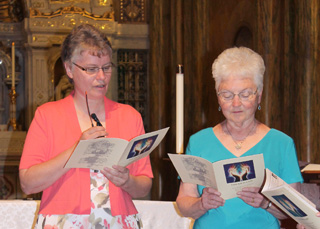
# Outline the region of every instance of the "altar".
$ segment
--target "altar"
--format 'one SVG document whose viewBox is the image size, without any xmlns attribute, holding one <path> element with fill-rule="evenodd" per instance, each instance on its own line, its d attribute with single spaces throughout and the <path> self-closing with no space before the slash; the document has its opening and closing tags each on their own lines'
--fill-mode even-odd
<svg viewBox="0 0 320 229">
<path fill-rule="evenodd" d="M 19 164 L 22 150 L 26 135 L 26 131 L 0 131 L 0 191 L 0 199 L 21 199 L 27 197 L 21 190 L 19 179 Z"/>
<path fill-rule="evenodd" d="M 154 201 L 134 200 L 134 203 L 141 217 L 143 229 L 161 229 L 165 228 L 184 229 L 191 229 L 193 225 L 193 220 L 190 218 L 182 217 L 178 210 L 175 202 L 165 201 Z M 21 229 L 21 228 L 28 229 L 34 228 L 36 222 L 37 216 L 39 209 L 40 201 L 26 200 L 0 200 L 0 228 Z"/>
</svg>

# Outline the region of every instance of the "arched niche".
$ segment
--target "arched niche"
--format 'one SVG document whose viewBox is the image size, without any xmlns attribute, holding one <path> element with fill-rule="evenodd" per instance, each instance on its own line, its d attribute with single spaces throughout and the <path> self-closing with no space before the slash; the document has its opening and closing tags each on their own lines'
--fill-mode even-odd
<svg viewBox="0 0 320 229">
<path fill-rule="evenodd" d="M 74 87 L 66 73 L 62 62 L 61 57 L 59 57 L 55 63 L 54 66 L 53 75 L 53 79 L 52 83 L 54 88 L 53 92 L 54 94 L 54 100 L 59 100 L 64 98 L 69 95 L 72 91 Z"/>
<path fill-rule="evenodd" d="M 241 26 L 236 33 L 234 39 L 234 45 L 238 47 L 242 46 L 247 47 L 253 49 L 253 35 L 249 27 L 245 26 Z"/>
</svg>

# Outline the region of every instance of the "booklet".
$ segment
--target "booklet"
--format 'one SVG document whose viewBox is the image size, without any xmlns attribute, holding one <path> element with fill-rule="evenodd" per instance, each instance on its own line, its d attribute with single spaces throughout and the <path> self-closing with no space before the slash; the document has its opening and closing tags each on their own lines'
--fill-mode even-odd
<svg viewBox="0 0 320 229">
<path fill-rule="evenodd" d="M 160 143 L 168 131 L 169 127 L 141 135 L 136 137 L 129 141 L 123 139 L 117 138 L 101 138 L 86 140 L 80 140 L 78 144 L 70 157 L 64 167 L 67 168 L 89 168 L 97 170 L 102 170 L 105 166 L 110 168 L 114 165 L 126 166 L 136 161 L 149 155 Z"/>
<path fill-rule="evenodd" d="M 288 184 L 275 174 L 268 169 L 266 169 L 266 178 L 264 186 L 261 192 L 264 195 L 274 204 L 277 206 L 291 217 L 297 222 L 304 225 L 308 229 L 320 229 L 320 218 L 316 216 L 317 210 L 315 205 L 304 196 Z"/>
<path fill-rule="evenodd" d="M 201 185 L 207 187 L 213 187 L 223 194 L 220 196 L 225 199 L 230 199 L 238 196 L 235 194 L 244 187 L 261 187 L 264 180 L 264 171 L 265 167 L 264 163 L 263 154 L 260 154 L 223 160 L 212 163 L 205 159 L 197 156 L 181 154 L 168 154 L 168 155 L 177 171 L 183 182 Z"/>
</svg>

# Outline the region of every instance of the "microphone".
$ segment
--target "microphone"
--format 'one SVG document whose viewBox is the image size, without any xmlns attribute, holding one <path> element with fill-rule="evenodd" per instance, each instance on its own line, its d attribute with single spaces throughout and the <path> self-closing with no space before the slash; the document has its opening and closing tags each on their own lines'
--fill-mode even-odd
<svg viewBox="0 0 320 229">
<path fill-rule="evenodd" d="M 92 120 L 93 118 L 94 120 L 97 124 L 97 126 L 102 126 L 102 125 L 95 113 L 92 113 L 91 116 Z"/>
</svg>

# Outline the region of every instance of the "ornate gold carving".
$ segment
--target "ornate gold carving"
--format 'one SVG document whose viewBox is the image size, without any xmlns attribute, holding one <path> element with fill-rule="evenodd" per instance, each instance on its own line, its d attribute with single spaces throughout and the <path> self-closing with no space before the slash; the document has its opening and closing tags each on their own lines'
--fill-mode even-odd
<svg viewBox="0 0 320 229">
<path fill-rule="evenodd" d="M 109 0 L 99 0 L 99 5 L 102 6 L 107 6 L 109 4 L 108 1 Z"/>
<path fill-rule="evenodd" d="M 54 4 L 56 3 L 60 4 L 64 3 L 68 3 L 72 2 L 73 3 L 78 2 L 76 3 L 84 2 L 88 3 L 91 1 L 89 0 L 50 0 L 50 4 Z"/>
<path fill-rule="evenodd" d="M 23 16 L 21 2 L 17 0 L 0 0 L 0 21 L 3 22 L 19 22 L 23 20 Z"/>
<path fill-rule="evenodd" d="M 39 35 L 37 36 L 33 36 L 32 38 L 33 42 L 45 43 L 56 44 L 61 44 L 65 38 L 65 36 L 61 35 L 60 36 L 56 35 L 57 36 L 45 35 Z"/>
<path fill-rule="evenodd" d="M 38 2 L 32 2 L 32 8 L 44 8 L 45 5 L 44 2 L 36 1 Z"/>
<path fill-rule="evenodd" d="M 64 7 L 59 9 L 54 12 L 50 13 L 43 13 L 39 10 L 35 8 L 30 8 L 30 18 L 45 18 L 50 19 L 56 17 L 62 16 L 64 14 L 78 14 L 84 17 L 86 17 L 95 20 L 114 21 L 114 11 L 105 12 L 103 15 L 95 15 L 87 11 L 83 8 L 78 7 L 74 6 L 67 6 L 69 7 Z"/>
<path fill-rule="evenodd" d="M 23 30 L 22 29 L 20 24 L 14 24 L 4 23 L 0 23 L 0 32 L 8 32 L 13 33 L 19 31 Z"/>
<path fill-rule="evenodd" d="M 98 28 L 104 31 L 112 31 L 114 30 L 114 26 L 113 22 L 106 21 L 105 23 L 101 21 L 97 21 L 97 23 L 93 22 L 89 19 L 87 20 L 83 20 L 83 18 L 76 17 L 74 18 L 73 19 L 74 15 L 71 17 L 67 17 L 63 18 L 63 17 L 56 20 L 49 20 L 38 18 L 34 18 L 30 23 L 31 27 L 35 28 L 38 27 L 42 28 L 69 29 L 73 28 L 75 24 L 76 25 L 87 23 L 89 23 Z M 65 38 L 65 36 L 55 36 L 52 39 L 52 35 L 35 35 L 31 38 L 33 42 L 37 42 L 52 41 L 52 43 L 57 44 L 61 44 L 60 40 Z M 51 37 L 49 41 L 49 38 L 46 37 Z"/>
<path fill-rule="evenodd" d="M 121 0 L 120 3 L 120 21 L 125 22 L 146 22 L 145 13 L 145 0 Z"/>
</svg>

